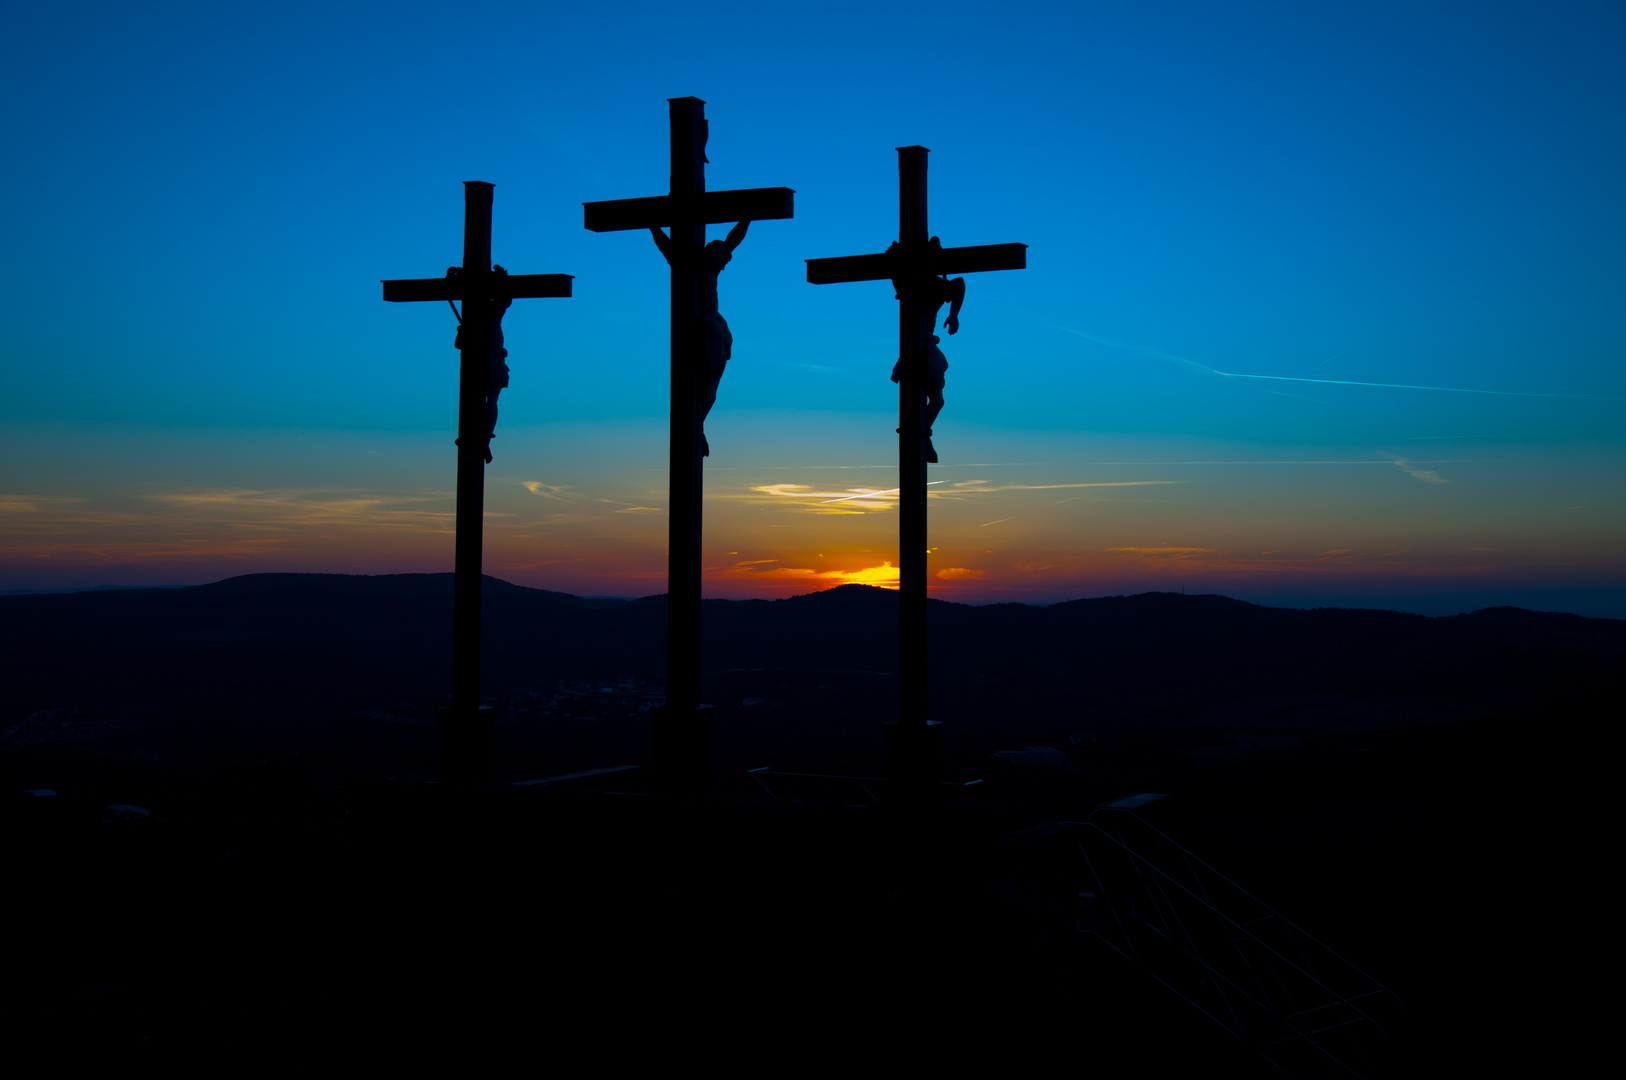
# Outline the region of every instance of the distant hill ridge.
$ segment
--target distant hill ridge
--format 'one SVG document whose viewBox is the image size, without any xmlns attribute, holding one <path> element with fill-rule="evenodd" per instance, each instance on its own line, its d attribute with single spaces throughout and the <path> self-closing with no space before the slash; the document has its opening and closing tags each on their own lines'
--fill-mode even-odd
<svg viewBox="0 0 1626 1080">
<path fill-rule="evenodd" d="M 947 709 L 1049 708 L 1060 699 L 1110 709 L 1317 687 L 1364 693 L 1536 696 L 1590 686 L 1626 652 L 1626 621 L 1499 607 L 1444 618 L 1368 609 L 1266 607 L 1222 596 L 1155 592 L 1034 606 L 1012 603 L 974 606 L 932 599 L 929 614 L 934 693 Z M 252 574 L 194 587 L 0 597 L 0 645 L 8 661 L 0 707 L 12 711 L 79 699 L 195 701 L 252 699 L 264 707 L 441 699 L 447 686 L 452 574 Z M 520 585 L 484 578 L 486 681 L 493 689 L 562 676 L 663 675 L 665 596 L 594 600 Z M 846 585 L 782 600 L 704 601 L 706 669 L 894 670 L 897 592 L 864 585 Z"/>
</svg>

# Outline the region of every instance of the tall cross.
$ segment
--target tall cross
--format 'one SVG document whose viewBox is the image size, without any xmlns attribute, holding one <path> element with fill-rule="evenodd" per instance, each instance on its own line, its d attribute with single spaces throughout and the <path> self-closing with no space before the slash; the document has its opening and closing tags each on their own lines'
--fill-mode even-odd
<svg viewBox="0 0 1626 1080">
<path fill-rule="evenodd" d="M 488 782 L 492 773 L 491 709 L 481 707 L 481 597 L 484 470 L 493 412 L 490 404 L 493 334 L 509 301 L 520 298 L 572 296 L 572 274 L 510 275 L 491 263 L 493 184 L 466 181 L 463 263 L 440 278 L 382 281 L 384 301 L 463 301 L 458 343 L 461 350 L 458 417 L 451 706 L 439 710 L 437 768 L 442 781 Z"/>
<path fill-rule="evenodd" d="M 930 441 L 923 415 L 926 405 L 927 364 L 935 314 L 941 301 L 933 296 L 932 283 L 939 275 L 1026 268 L 1026 245 L 1018 243 L 943 249 L 929 234 L 927 220 L 927 149 L 919 146 L 899 147 L 899 240 L 886 253 L 807 260 L 807 281 L 819 284 L 890 279 L 896 286 L 899 305 L 899 421 L 900 513 L 899 716 L 887 729 L 887 776 L 906 800 L 929 797 L 941 778 L 940 728 L 928 718 L 927 651 L 927 533 L 926 470 Z"/>
<path fill-rule="evenodd" d="M 705 362 L 702 278 L 707 272 L 704 257 L 706 224 L 793 218 L 793 190 L 784 187 L 719 191 L 705 190 L 707 124 L 700 98 L 669 98 L 671 171 L 669 195 L 584 203 L 584 226 L 593 232 L 670 228 L 670 237 L 664 248 L 670 265 L 670 395 L 669 458 L 670 482 L 666 706 L 655 718 L 654 747 L 657 772 L 710 776 L 712 749 L 710 709 L 701 709 L 700 688 L 702 495 L 703 488 L 701 411 L 705 404 L 701 388 Z"/>
</svg>

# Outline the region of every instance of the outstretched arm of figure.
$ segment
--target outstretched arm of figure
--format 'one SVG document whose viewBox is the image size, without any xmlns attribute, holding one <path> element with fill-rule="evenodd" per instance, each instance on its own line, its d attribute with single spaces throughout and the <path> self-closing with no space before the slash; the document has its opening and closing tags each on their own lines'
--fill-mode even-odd
<svg viewBox="0 0 1626 1080">
<path fill-rule="evenodd" d="M 959 326 L 958 315 L 964 300 L 965 292 L 965 278 L 957 278 L 948 282 L 948 288 L 950 303 L 950 311 L 944 322 L 945 327 L 951 335 L 957 333 Z"/>
<path fill-rule="evenodd" d="M 670 265 L 671 260 L 670 241 L 666 234 L 658 227 L 653 226 L 649 229 L 657 246 Z"/>
<path fill-rule="evenodd" d="M 734 226 L 727 235 L 724 242 L 726 250 L 729 254 L 744 240 L 750 221 L 741 221 Z"/>
</svg>

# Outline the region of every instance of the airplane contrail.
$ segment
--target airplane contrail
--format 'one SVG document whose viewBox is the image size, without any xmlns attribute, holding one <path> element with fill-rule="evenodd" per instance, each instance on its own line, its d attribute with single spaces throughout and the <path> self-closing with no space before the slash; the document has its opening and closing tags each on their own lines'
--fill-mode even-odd
<svg viewBox="0 0 1626 1080">
<path fill-rule="evenodd" d="M 1485 395 L 1611 401 L 1626 400 L 1615 396 L 1571 393 L 1501 391 L 1467 388 L 1384 383 L 1233 373 L 1210 368 L 1214 373 L 1223 377 L 1343 385 L 1481 394 Z"/>
<path fill-rule="evenodd" d="M 1055 328 L 1104 345 L 1130 352 L 1185 364 L 1222 377 L 1343 385 L 1480 394 L 1484 395 L 1605 401 L 1618 402 L 1626 399 L 1618 396 L 1569 393 L 1500 391 L 1455 387 L 1445 387 L 1278 376 L 1259 375 L 1225 372 L 1192 360 L 1145 346 L 1118 342 L 1068 327 L 1056 326 Z"/>
</svg>

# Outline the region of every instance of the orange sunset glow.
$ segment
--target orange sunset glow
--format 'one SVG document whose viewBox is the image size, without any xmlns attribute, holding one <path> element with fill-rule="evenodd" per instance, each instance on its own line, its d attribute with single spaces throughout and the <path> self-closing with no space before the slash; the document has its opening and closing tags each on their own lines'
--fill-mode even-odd
<svg viewBox="0 0 1626 1080">
<path fill-rule="evenodd" d="M 1609 492 L 1622 471 L 1601 454 L 1584 473 L 1532 451 L 1397 460 L 1360 450 L 1305 452 L 1224 444 L 1157 446 L 1122 438 L 1056 446 L 1056 438 L 993 432 L 1005 445 L 986 447 L 975 430 L 962 440 L 965 460 L 932 467 L 930 594 L 951 600 L 1044 602 L 1147 590 L 1206 591 L 1267 598 L 1579 583 L 1622 576 L 1620 548 L 1606 539 L 1620 513 Z M 452 483 L 440 438 L 372 433 L 288 436 L 266 431 L 244 457 L 209 451 L 206 436 L 173 437 L 153 476 L 127 469 L 128 450 L 113 440 L 60 441 L 32 491 L 0 498 L 4 562 L 15 585 L 188 584 L 266 570 L 356 573 L 445 572 L 452 551 Z M 639 596 L 664 592 L 666 572 L 664 434 L 659 420 L 627 425 L 520 429 L 506 433 L 487 485 L 485 572 L 518 584 L 584 595 Z M 779 460 L 708 468 L 704 587 L 709 597 L 778 598 L 851 584 L 897 587 L 896 504 L 883 420 L 873 448 L 780 443 Z M 291 456 L 312 482 L 296 488 L 276 481 L 275 469 Z M 773 443 L 748 422 L 728 436 Z"/>
</svg>

